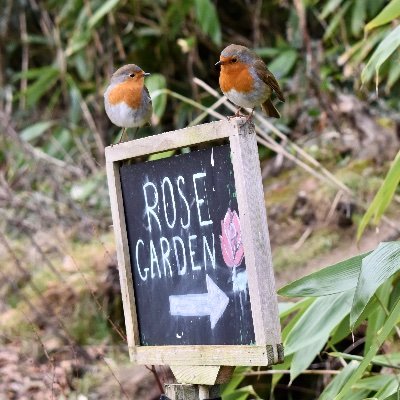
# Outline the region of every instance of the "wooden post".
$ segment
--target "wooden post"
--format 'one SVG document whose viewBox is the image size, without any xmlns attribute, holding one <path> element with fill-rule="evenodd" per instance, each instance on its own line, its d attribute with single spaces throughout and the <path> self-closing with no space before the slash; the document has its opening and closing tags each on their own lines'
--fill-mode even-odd
<svg viewBox="0 0 400 400">
<path fill-rule="evenodd" d="M 165 386 L 165 393 L 167 397 L 171 400 L 198 400 L 215 399 L 219 398 L 220 394 L 219 385 L 211 386 L 198 385 L 182 384 L 169 384 Z"/>
</svg>

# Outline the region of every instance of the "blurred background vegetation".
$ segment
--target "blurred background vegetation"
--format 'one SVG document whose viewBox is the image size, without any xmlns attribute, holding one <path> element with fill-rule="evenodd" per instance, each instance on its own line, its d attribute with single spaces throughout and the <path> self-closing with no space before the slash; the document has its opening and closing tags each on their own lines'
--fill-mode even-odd
<svg viewBox="0 0 400 400">
<path fill-rule="evenodd" d="M 139 130 L 141 137 L 214 120 L 233 113 L 219 93 L 218 71 L 214 66 L 223 47 L 231 43 L 242 44 L 256 50 L 280 82 L 287 102 L 278 104 L 282 119 L 270 121 L 259 114 L 255 117 L 278 286 L 324 265 L 375 247 L 380 241 L 398 239 L 398 168 L 392 175 L 390 192 L 375 209 L 379 217 L 393 199 L 378 233 L 367 229 L 358 247 L 355 243 L 356 226 L 381 184 L 399 148 L 400 132 L 400 0 L 385 0 L 151 0 L 2 0 L 0 19 L 0 257 L 2 264 L 0 271 L 0 344 L 0 392 L 10 393 L 8 398 L 43 398 L 43 392 L 61 398 L 80 394 L 89 398 L 157 398 L 158 388 L 150 371 L 139 369 L 133 375 L 126 359 L 120 299 L 104 165 L 104 147 L 116 141 L 120 132 L 105 116 L 102 95 L 112 73 L 123 64 L 134 63 L 152 74 L 146 81 L 153 100 L 152 126 Z M 316 398 L 328 380 L 312 378 L 312 391 L 281 388 L 275 398 Z M 255 398 L 250 391 L 241 391 L 235 399 Z M 305 388 L 311 385 L 308 378 L 296 385 Z M 157 374 L 168 380 L 168 370 Z M 3 369 L 12 362 L 19 367 Z M 26 375 L 30 383 L 21 383 Z"/>
</svg>

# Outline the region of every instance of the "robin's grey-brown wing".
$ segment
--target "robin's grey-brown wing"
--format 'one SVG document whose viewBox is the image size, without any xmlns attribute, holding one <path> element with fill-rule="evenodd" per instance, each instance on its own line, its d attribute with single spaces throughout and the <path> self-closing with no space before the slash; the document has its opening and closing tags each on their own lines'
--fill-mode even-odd
<svg viewBox="0 0 400 400">
<path fill-rule="evenodd" d="M 255 61 L 254 66 L 257 74 L 262 81 L 270 87 L 276 93 L 278 98 L 283 102 L 285 102 L 285 100 L 282 92 L 280 88 L 279 84 L 273 74 L 269 71 L 264 62 L 260 59 L 259 59 Z"/>
<path fill-rule="evenodd" d="M 146 92 L 148 98 L 148 102 L 152 105 L 152 101 L 148 88 L 145 86 L 143 87 L 145 92 Z"/>
</svg>

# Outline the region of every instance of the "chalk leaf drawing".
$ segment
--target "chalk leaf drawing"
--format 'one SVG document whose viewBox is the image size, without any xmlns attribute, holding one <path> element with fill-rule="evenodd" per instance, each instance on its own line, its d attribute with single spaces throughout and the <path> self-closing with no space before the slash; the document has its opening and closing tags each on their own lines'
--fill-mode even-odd
<svg viewBox="0 0 400 400">
<path fill-rule="evenodd" d="M 221 222 L 221 227 L 222 235 L 220 235 L 221 246 L 223 258 L 226 265 L 231 268 L 236 268 L 242 263 L 244 255 L 244 250 L 242 240 L 240 222 L 239 217 L 236 211 L 232 211 L 229 207 L 224 218 Z"/>
</svg>

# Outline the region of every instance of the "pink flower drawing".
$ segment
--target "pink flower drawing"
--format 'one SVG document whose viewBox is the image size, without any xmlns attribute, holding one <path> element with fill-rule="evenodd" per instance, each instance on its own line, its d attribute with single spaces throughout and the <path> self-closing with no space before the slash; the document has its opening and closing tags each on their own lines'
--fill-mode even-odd
<svg viewBox="0 0 400 400">
<path fill-rule="evenodd" d="M 229 207 L 223 220 L 221 221 L 221 225 L 222 235 L 220 235 L 221 247 L 223 258 L 227 266 L 231 268 L 235 268 L 239 266 L 242 262 L 244 255 L 244 250 L 242 240 L 240 222 L 239 217 L 236 211 L 232 211 Z"/>
</svg>

